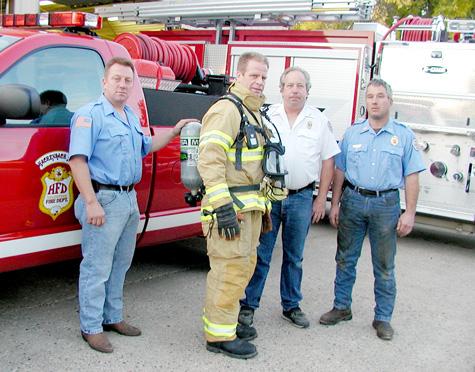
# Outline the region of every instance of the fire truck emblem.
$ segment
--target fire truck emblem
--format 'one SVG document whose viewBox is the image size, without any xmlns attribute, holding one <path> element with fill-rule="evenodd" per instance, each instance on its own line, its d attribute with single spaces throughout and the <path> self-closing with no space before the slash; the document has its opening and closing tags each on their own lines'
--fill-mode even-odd
<svg viewBox="0 0 475 372">
<path fill-rule="evenodd" d="M 50 171 L 45 173 L 41 179 L 43 185 L 43 189 L 39 203 L 39 207 L 42 212 L 50 216 L 54 220 L 61 214 L 70 208 L 73 202 L 73 196 L 72 177 L 71 172 L 67 170 L 62 166 L 57 166 Z"/>
<path fill-rule="evenodd" d="M 399 142 L 399 140 L 397 136 L 392 136 L 390 141 L 393 146 L 396 146 Z"/>
</svg>

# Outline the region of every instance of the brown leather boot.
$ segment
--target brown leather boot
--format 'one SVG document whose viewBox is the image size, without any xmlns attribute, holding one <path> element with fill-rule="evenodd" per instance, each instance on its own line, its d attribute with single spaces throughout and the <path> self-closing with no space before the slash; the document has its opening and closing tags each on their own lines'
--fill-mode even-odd
<svg viewBox="0 0 475 372">
<path fill-rule="evenodd" d="M 107 337 L 103 332 L 96 334 L 87 334 L 83 332 L 81 332 L 82 337 L 88 344 L 91 348 L 97 351 L 105 353 L 111 353 L 113 352 L 113 348 Z"/>
<path fill-rule="evenodd" d="M 332 310 L 322 315 L 319 320 L 320 324 L 327 325 L 334 325 L 340 322 L 340 321 L 344 321 L 351 320 L 352 316 L 351 309 L 344 309 L 342 310 L 334 308 Z"/>
<path fill-rule="evenodd" d="M 374 320 L 372 324 L 373 328 L 377 330 L 377 336 L 382 339 L 387 341 L 392 340 L 394 333 L 394 331 L 389 322 L 383 321 Z"/>
<path fill-rule="evenodd" d="M 141 335 L 141 331 L 140 329 L 129 324 L 124 321 L 121 321 L 121 322 L 113 324 L 103 324 L 103 329 L 106 331 L 113 331 L 122 335 L 127 336 L 137 336 Z"/>
</svg>

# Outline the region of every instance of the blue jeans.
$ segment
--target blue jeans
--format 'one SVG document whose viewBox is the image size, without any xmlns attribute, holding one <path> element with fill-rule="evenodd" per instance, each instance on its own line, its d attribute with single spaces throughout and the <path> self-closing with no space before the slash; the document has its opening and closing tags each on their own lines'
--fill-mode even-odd
<svg viewBox="0 0 475 372">
<path fill-rule="evenodd" d="M 394 270 L 397 238 L 396 228 L 400 212 L 399 191 L 385 193 L 378 197 L 361 195 L 347 187 L 343 193 L 341 201 L 337 242 L 335 292 L 334 307 L 338 309 L 350 309 L 352 301 L 352 290 L 356 277 L 356 266 L 361 253 L 363 241 L 367 232 L 369 236 L 374 277 L 375 313 L 374 320 L 390 321 L 394 308 L 396 293 L 396 284 Z"/>
<path fill-rule="evenodd" d="M 102 325 L 118 323 L 123 320 L 123 287 L 126 273 L 131 264 L 134 252 L 139 218 L 139 214 L 135 191 L 127 192 L 100 190 L 96 195 L 105 212 L 105 224 L 99 227 L 86 223 L 86 210 L 84 200 L 80 194 L 75 203 L 75 214 L 82 226 L 82 252 L 83 258 L 80 265 L 79 287 L 80 327 L 85 334 L 97 334 L 103 331 Z"/>
<path fill-rule="evenodd" d="M 306 238 L 311 221 L 313 201 L 313 190 L 309 188 L 298 193 L 290 195 L 284 200 L 279 202 L 273 202 L 271 214 L 273 228 L 271 232 L 261 235 L 260 244 L 257 249 L 257 262 L 255 271 L 245 291 L 246 298 L 240 301 L 241 306 L 247 306 L 254 309 L 258 308 L 270 266 L 271 258 L 281 224 L 282 226 L 283 260 L 281 270 L 280 290 L 281 296 L 281 303 L 284 311 L 297 307 L 302 299 L 301 289 L 303 252 Z"/>
</svg>

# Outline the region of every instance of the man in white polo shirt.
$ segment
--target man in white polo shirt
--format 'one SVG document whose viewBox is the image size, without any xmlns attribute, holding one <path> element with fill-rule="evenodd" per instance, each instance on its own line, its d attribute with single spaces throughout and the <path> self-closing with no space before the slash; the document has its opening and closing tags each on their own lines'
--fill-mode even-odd
<svg viewBox="0 0 475 372">
<path fill-rule="evenodd" d="M 340 151 L 332 132 L 328 119 L 316 108 L 305 104 L 311 86 L 309 73 L 298 67 L 290 67 L 283 72 L 280 81 L 280 89 L 284 103 L 271 106 L 267 114 L 278 130 L 285 148 L 285 162 L 288 173 L 285 180 L 290 195 L 282 201 L 273 202 L 271 214 L 273 228 L 271 232 L 261 235 L 255 272 L 245 291 L 246 297 L 240 301 L 241 307 L 238 321 L 242 324 L 252 325 L 254 312 L 258 308 L 270 265 L 272 254 L 281 224 L 282 226 L 283 259 L 281 271 L 280 292 L 284 318 L 299 328 L 309 327 L 309 321 L 298 305 L 302 298 L 301 289 L 303 252 L 306 238 L 310 224 L 318 222 L 325 216 L 326 197 L 333 177 L 334 167 L 334 156 Z M 317 181 L 319 185 L 319 194 L 313 202 L 313 192 Z"/>
</svg>

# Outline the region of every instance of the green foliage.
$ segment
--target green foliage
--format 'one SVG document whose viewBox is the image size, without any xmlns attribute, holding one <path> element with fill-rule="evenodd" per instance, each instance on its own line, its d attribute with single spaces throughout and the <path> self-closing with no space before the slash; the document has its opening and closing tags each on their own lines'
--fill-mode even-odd
<svg viewBox="0 0 475 372">
<path fill-rule="evenodd" d="M 374 21 L 390 26 L 392 24 L 394 15 L 400 18 L 410 15 L 419 16 L 427 18 L 431 18 L 441 14 L 450 19 L 461 19 L 466 18 L 471 19 L 475 18 L 475 0 L 379 0 L 375 8 L 373 18 Z"/>
</svg>

